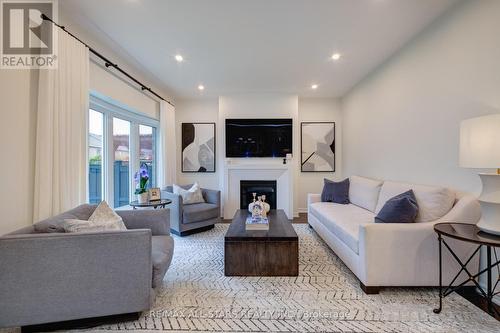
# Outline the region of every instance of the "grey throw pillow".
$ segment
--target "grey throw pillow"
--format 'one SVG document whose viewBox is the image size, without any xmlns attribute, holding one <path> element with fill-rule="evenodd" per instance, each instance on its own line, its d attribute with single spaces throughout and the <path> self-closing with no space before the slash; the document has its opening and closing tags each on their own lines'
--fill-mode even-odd
<svg viewBox="0 0 500 333">
<path fill-rule="evenodd" d="M 324 181 L 324 185 L 323 190 L 321 196 L 321 202 L 331 202 L 341 204 L 350 204 L 349 197 L 349 187 L 350 183 L 348 178 L 340 182 L 334 182 L 325 178 Z"/>
<path fill-rule="evenodd" d="M 387 201 L 378 214 L 375 218 L 375 223 L 411 223 L 415 222 L 418 212 L 418 206 L 416 198 L 413 190 L 409 190 L 392 198 Z"/>
<path fill-rule="evenodd" d="M 95 232 L 99 232 L 106 231 L 106 225 L 102 224 L 93 224 L 90 222 L 85 220 L 71 219 L 67 219 L 62 223 L 62 227 L 63 227 L 65 232 L 70 233 L 74 233 Z"/>
</svg>

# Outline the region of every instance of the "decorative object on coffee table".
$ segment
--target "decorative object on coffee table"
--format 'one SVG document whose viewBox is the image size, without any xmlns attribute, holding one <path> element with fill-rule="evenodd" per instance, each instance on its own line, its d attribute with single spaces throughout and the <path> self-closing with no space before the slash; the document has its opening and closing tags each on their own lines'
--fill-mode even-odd
<svg viewBox="0 0 500 333">
<path fill-rule="evenodd" d="M 215 143 L 215 123 L 182 123 L 182 137 L 181 168 L 182 172 L 215 172 L 215 158 L 216 154 Z"/>
<path fill-rule="evenodd" d="M 292 225 L 283 210 L 271 210 L 268 215 L 269 223 L 269 230 L 246 230 L 245 222 L 249 214 L 246 210 L 238 210 L 235 215 L 224 238 L 225 248 L 224 254 L 225 270 L 225 276 L 297 276 L 299 268 L 298 263 L 298 237 Z"/>
<path fill-rule="evenodd" d="M 136 172 L 134 178 L 136 185 L 135 195 L 137 195 L 137 201 L 142 204 L 147 203 L 148 201 L 148 195 L 147 184 L 149 180 L 149 176 L 146 164 L 142 164 L 139 171 Z"/>
<path fill-rule="evenodd" d="M 479 168 L 496 169 L 496 173 L 483 173 L 479 174 L 482 184 L 482 192 L 479 197 L 479 201 L 481 205 L 482 216 L 477 225 L 482 231 L 498 235 L 500 235 L 500 114 L 496 114 L 474 118 L 462 121 L 460 129 L 460 166 L 467 168 Z"/>
<path fill-rule="evenodd" d="M 162 199 L 158 200 L 155 200 L 143 202 L 133 201 L 129 203 L 129 204 L 134 210 L 138 208 L 147 208 L 151 207 L 155 209 L 160 208 L 166 208 L 166 205 L 168 205 L 172 203 L 172 201 L 168 199 Z"/>
<path fill-rule="evenodd" d="M 301 122 L 301 172 L 335 172 L 335 122 Z"/>
<path fill-rule="evenodd" d="M 436 313 L 441 313 L 443 298 L 460 289 L 468 282 L 472 282 L 477 291 L 486 299 L 488 313 L 494 316 L 500 316 L 500 313 L 492 299 L 499 293 L 494 293 L 500 277 L 498 275 L 492 280 L 492 273 L 496 273 L 499 271 L 494 269 L 500 267 L 500 262 L 497 255 L 496 248 L 500 248 L 500 236 L 493 235 L 481 231 L 478 226 L 474 224 L 458 223 L 439 223 L 434 226 L 434 231 L 438 234 L 439 250 L 439 307 L 433 310 Z M 443 267 L 442 252 L 443 244 L 453 256 L 461 268 L 456 277 L 458 277 L 463 270 L 467 275 L 466 281 L 453 281 L 450 286 L 443 288 L 442 275 L 443 270 L 448 268 Z M 477 247 L 467 260 L 460 260 L 448 243 L 444 239 L 449 238 L 475 244 Z M 482 247 L 486 247 L 486 268 L 480 268 L 478 273 L 467 268 L 468 264 L 475 255 L 479 256 Z M 487 284 L 486 289 L 478 282 L 480 275 L 487 273 Z M 492 262 L 492 252 L 495 256 Z"/>
</svg>

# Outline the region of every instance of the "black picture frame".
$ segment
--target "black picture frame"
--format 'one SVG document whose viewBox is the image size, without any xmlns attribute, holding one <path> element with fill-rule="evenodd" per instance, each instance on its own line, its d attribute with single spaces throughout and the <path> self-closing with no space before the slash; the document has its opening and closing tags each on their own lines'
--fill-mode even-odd
<svg viewBox="0 0 500 333">
<path fill-rule="evenodd" d="M 336 123 L 328 121 L 318 122 L 313 122 L 307 121 L 309 122 L 301 122 L 300 139 L 301 141 L 300 154 L 301 172 L 308 173 L 334 173 L 336 169 Z M 303 142 L 304 138 L 303 135 L 303 131 L 304 125 L 313 125 L 315 124 L 322 124 L 320 125 L 328 124 L 332 124 L 333 128 L 333 141 L 331 146 L 333 145 L 332 149 L 333 155 L 333 166 L 332 170 L 318 170 L 320 171 L 312 170 L 304 170 L 303 166 L 309 159 L 314 153 L 304 160 L 303 153 Z"/>
<path fill-rule="evenodd" d="M 181 173 L 215 173 L 216 171 L 217 158 L 216 147 L 216 122 L 192 122 L 186 123 L 182 122 L 181 125 Z M 184 159 L 184 151 L 188 144 L 190 137 L 196 133 L 187 133 L 192 130 L 190 127 L 195 125 L 212 125 L 213 135 L 213 154 L 214 162 L 213 166 L 214 166 L 213 170 L 202 171 L 198 170 L 185 170 Z"/>
</svg>

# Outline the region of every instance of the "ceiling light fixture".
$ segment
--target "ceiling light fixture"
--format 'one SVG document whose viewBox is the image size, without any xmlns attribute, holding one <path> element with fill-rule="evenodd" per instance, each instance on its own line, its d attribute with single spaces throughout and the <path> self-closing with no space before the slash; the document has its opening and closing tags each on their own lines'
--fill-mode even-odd
<svg viewBox="0 0 500 333">
<path fill-rule="evenodd" d="M 176 55 L 175 56 L 175 60 L 178 62 L 182 62 L 184 60 L 182 55 L 178 54 Z"/>
<path fill-rule="evenodd" d="M 311 87 L 311 89 L 317 89 L 318 87 L 318 85 L 316 84 L 312 84 Z"/>
<path fill-rule="evenodd" d="M 200 84 L 199 86 L 198 84 L 198 90 L 202 91 L 206 88 L 204 86 Z"/>
<path fill-rule="evenodd" d="M 330 57 L 334 60 L 339 60 L 341 58 L 341 54 L 339 53 L 335 53 Z"/>
</svg>

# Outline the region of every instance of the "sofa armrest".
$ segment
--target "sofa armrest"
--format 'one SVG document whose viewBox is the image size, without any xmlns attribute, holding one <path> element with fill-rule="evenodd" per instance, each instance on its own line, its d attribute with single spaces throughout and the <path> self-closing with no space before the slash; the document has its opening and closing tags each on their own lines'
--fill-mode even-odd
<svg viewBox="0 0 500 333">
<path fill-rule="evenodd" d="M 371 223 L 359 225 L 359 279 L 367 286 L 438 286 L 438 238 L 433 226 L 439 221 L 434 222 L 410 223 Z M 448 284 L 460 268 L 447 250 L 443 250 L 443 282 Z M 464 242 L 448 239 L 447 243 L 452 247 L 459 258 L 465 259 L 474 252 L 475 246 Z M 471 271 L 477 270 L 478 259 L 476 258 L 467 265 Z"/>
<path fill-rule="evenodd" d="M 170 228 L 179 232 L 180 228 L 180 224 L 182 223 L 183 209 L 183 200 L 181 195 L 177 194 L 165 190 L 161 190 L 161 199 L 168 199 L 173 202 L 169 205 L 170 211 Z"/>
<path fill-rule="evenodd" d="M 170 208 L 165 209 L 131 210 L 115 211 L 122 218 L 125 225 L 128 229 L 150 229 L 153 236 L 162 235 L 170 235 Z"/>
<path fill-rule="evenodd" d="M 148 309 L 151 304 L 150 296 L 152 285 L 151 230 L 139 229 L 135 230 L 72 234 L 62 233 L 12 235 L 0 238 L 0 327 L 21 326 L 36 324 L 143 311 Z"/>
<path fill-rule="evenodd" d="M 321 194 L 309 193 L 307 195 L 307 202 L 308 206 L 313 203 L 317 202 L 321 202 Z"/>
<path fill-rule="evenodd" d="M 481 208 L 478 200 L 475 196 L 466 194 L 459 198 L 451 210 L 444 216 L 434 223 L 443 223 L 447 222 L 454 223 L 464 223 L 477 224 L 481 216 Z"/>
<path fill-rule="evenodd" d="M 221 192 L 218 190 L 214 190 L 206 189 L 202 188 L 202 193 L 205 200 L 208 203 L 214 204 L 218 206 L 219 208 L 221 205 Z"/>
<path fill-rule="evenodd" d="M 320 194 L 316 194 L 308 193 L 307 196 L 307 207 L 308 215 L 311 214 L 310 208 L 311 204 L 317 202 L 321 202 L 321 196 Z"/>
</svg>

